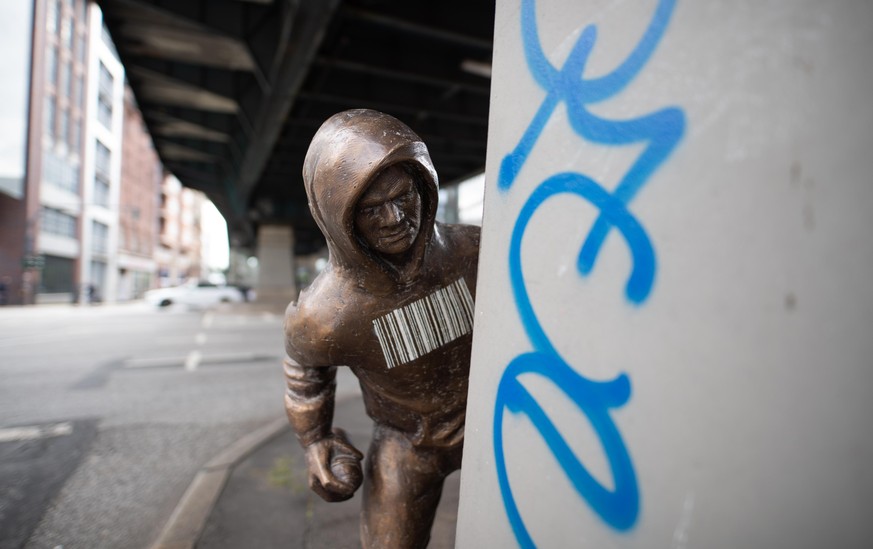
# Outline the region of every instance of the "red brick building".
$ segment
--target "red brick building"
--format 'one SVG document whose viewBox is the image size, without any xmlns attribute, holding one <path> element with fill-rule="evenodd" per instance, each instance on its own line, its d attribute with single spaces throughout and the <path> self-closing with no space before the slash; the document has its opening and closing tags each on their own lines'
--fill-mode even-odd
<svg viewBox="0 0 873 549">
<path fill-rule="evenodd" d="M 157 264 L 154 258 L 154 253 L 158 243 L 159 200 L 163 170 L 130 88 L 126 88 L 124 99 L 124 121 L 123 126 L 121 180 L 119 211 L 118 267 L 119 271 L 118 292 L 117 298 L 122 301 L 141 297 L 146 290 L 156 285 Z"/>
</svg>

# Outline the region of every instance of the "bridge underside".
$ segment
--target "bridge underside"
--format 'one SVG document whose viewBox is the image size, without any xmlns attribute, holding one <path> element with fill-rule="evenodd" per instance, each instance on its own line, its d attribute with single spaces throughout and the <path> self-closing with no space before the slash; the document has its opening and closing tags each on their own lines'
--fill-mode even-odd
<svg viewBox="0 0 873 549">
<path fill-rule="evenodd" d="M 260 225 L 287 224 L 294 228 L 296 253 L 303 254 L 318 250 L 324 242 L 310 215 L 301 178 L 302 161 L 312 135 L 327 117 L 347 108 L 370 107 L 392 114 L 410 125 L 427 143 L 443 184 L 450 184 L 483 169 L 485 160 L 494 3 L 480 0 L 441 0 L 435 3 L 373 0 L 97 0 L 163 164 L 187 186 L 206 192 L 228 221 L 232 246 L 252 249 Z"/>
</svg>

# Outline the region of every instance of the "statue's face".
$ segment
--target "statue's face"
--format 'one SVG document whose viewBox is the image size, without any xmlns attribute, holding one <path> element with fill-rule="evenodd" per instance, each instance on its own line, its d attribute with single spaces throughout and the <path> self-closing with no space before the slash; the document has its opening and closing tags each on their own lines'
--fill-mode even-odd
<svg viewBox="0 0 873 549">
<path fill-rule="evenodd" d="M 393 166 L 383 171 L 369 187 L 358 201 L 355 214 L 355 227 L 359 235 L 371 249 L 381 254 L 394 255 L 403 253 L 411 247 L 419 233 L 421 221 L 421 198 L 411 175 L 399 167 Z"/>
</svg>

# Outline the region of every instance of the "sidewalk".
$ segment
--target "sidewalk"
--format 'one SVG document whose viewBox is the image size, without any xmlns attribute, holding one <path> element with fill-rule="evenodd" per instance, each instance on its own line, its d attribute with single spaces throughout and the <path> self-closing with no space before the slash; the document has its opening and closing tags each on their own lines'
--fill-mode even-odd
<svg viewBox="0 0 873 549">
<path fill-rule="evenodd" d="M 349 501 L 338 503 L 326 503 L 308 489 L 304 454 L 283 417 L 242 439 L 204 466 L 189 488 L 153 549 L 177 549 L 195 547 L 202 549 L 235 549 L 247 547 L 272 548 L 360 548 L 358 528 L 361 500 L 360 491 Z M 447 479 L 429 547 L 433 549 L 446 549 L 454 547 L 460 474 L 456 472 Z M 345 428 L 356 446 L 364 452 L 368 447 L 372 429 L 371 420 L 366 416 L 360 395 L 338 397 L 333 425 Z"/>
</svg>

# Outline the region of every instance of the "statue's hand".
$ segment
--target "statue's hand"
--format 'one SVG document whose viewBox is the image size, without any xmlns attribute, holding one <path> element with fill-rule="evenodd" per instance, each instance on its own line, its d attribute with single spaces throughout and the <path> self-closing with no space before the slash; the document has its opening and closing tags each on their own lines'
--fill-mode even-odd
<svg viewBox="0 0 873 549">
<path fill-rule="evenodd" d="M 312 490 L 329 503 L 350 499 L 361 484 L 363 477 L 361 462 L 363 454 L 351 444 L 345 432 L 339 428 L 334 428 L 332 434 L 307 446 L 306 454 L 309 470 L 309 485 Z"/>
</svg>

